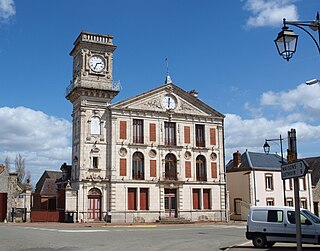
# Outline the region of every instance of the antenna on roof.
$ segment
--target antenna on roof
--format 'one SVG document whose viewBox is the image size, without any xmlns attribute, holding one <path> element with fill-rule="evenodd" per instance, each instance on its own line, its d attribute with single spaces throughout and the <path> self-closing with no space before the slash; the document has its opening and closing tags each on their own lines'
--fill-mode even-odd
<svg viewBox="0 0 320 251">
<path fill-rule="evenodd" d="M 171 78 L 169 74 L 169 69 L 168 58 L 165 58 L 166 65 L 167 71 L 166 75 L 165 84 L 171 84 L 172 82 Z"/>
</svg>

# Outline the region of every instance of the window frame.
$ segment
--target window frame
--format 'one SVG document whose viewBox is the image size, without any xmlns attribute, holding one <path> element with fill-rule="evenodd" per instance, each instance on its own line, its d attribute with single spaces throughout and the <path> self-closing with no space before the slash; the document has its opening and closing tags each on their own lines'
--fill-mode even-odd
<svg viewBox="0 0 320 251">
<path fill-rule="evenodd" d="M 271 173 L 266 173 L 265 176 L 265 190 L 268 191 L 273 191 L 274 189 L 274 183 L 273 174 Z"/>
<path fill-rule="evenodd" d="M 171 146 L 175 146 L 177 141 L 176 140 L 176 123 L 174 122 L 166 122 L 165 120 L 164 125 L 165 132 L 164 135 L 165 139 L 164 140 L 165 145 Z"/>
<path fill-rule="evenodd" d="M 207 162 L 205 156 L 202 155 L 198 155 L 196 159 L 196 181 L 207 181 Z"/>
<path fill-rule="evenodd" d="M 272 197 L 267 197 L 266 200 L 266 206 L 274 206 L 275 204 L 275 199 Z"/>
<path fill-rule="evenodd" d="M 95 156 L 92 156 L 92 168 L 94 169 L 98 169 L 99 167 L 99 157 Z"/>
<path fill-rule="evenodd" d="M 133 125 L 132 123 L 133 129 L 133 133 L 132 137 L 133 143 L 139 144 L 143 144 L 144 142 L 144 121 L 141 119 L 133 119 Z"/>
<path fill-rule="evenodd" d="M 145 167 L 144 162 L 144 155 L 140 152 L 136 151 L 138 152 L 134 152 L 132 156 L 132 179 L 135 180 L 144 180 Z"/>
<path fill-rule="evenodd" d="M 195 127 L 195 139 L 196 147 L 205 147 L 205 125 L 201 124 L 196 124 Z"/>
</svg>

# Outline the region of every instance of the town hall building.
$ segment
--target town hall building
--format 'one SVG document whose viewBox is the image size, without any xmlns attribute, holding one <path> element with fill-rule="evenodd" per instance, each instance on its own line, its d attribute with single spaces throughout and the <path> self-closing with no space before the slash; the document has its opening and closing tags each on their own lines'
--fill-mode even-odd
<svg viewBox="0 0 320 251">
<path fill-rule="evenodd" d="M 72 119 L 72 160 L 71 177 L 65 189 L 65 212 L 75 221 L 83 222 L 98 221 L 108 221 L 114 223 L 153 222 L 168 218 L 181 218 L 193 221 L 225 221 L 227 217 L 227 196 L 224 163 L 224 115 L 198 99 L 195 91 L 186 91 L 174 84 L 168 73 L 164 84 L 130 98 L 114 103 L 113 98 L 120 92 L 120 85 L 114 82 L 112 73 L 113 53 L 117 47 L 113 43 L 113 36 L 94 34 L 83 30 L 74 43 L 74 47 L 70 54 L 73 58 L 73 80 L 67 89 L 66 98 L 73 104 Z"/>
</svg>

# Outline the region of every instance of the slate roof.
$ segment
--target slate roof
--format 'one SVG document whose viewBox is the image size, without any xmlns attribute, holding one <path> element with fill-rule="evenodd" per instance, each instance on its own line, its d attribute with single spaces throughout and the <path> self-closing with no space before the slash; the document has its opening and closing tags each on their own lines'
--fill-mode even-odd
<svg viewBox="0 0 320 251">
<path fill-rule="evenodd" d="M 308 158 L 304 158 L 303 160 L 305 160 L 309 166 L 309 170 L 313 171 L 311 173 L 312 186 L 316 186 L 319 181 L 320 177 L 320 157 L 312 157 Z"/>
<path fill-rule="evenodd" d="M 57 191 L 56 186 L 56 180 L 62 177 L 62 172 L 58 171 L 44 171 L 44 172 L 37 183 L 36 186 L 35 192 L 38 193 L 39 193 L 43 196 L 52 196 L 56 195 Z"/>
<path fill-rule="evenodd" d="M 250 170 L 264 170 L 277 171 L 281 171 L 281 167 L 282 161 L 281 156 L 280 156 L 276 154 L 268 154 L 255 152 L 251 152 L 245 151 L 241 156 L 241 160 L 240 164 L 236 167 L 233 166 L 233 160 L 229 161 L 226 167 L 226 171 L 228 172 L 232 172 Z M 284 163 L 287 163 L 285 159 L 284 158 Z"/>
</svg>

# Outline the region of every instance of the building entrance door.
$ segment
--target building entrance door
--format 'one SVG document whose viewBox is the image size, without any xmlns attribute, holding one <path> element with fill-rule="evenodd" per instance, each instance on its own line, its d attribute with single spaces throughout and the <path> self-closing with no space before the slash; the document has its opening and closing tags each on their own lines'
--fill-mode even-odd
<svg viewBox="0 0 320 251">
<path fill-rule="evenodd" d="M 88 220 L 99 221 L 101 220 L 101 194 L 99 190 L 97 189 L 92 189 L 89 191 L 88 198 Z"/>
<path fill-rule="evenodd" d="M 177 209 L 176 211 L 177 206 L 176 193 L 176 189 L 165 189 L 165 216 L 168 217 L 177 217 Z"/>
</svg>

